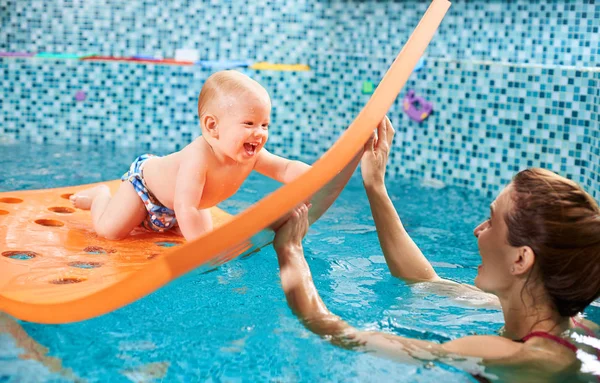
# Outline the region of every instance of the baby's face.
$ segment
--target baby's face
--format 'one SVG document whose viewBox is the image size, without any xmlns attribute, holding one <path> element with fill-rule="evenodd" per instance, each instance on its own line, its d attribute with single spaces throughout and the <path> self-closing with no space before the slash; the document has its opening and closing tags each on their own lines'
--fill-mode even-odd
<svg viewBox="0 0 600 383">
<path fill-rule="evenodd" d="M 259 152 L 264 146 L 268 138 L 268 128 L 270 121 L 271 104 L 269 99 L 261 95 L 246 94 L 238 97 L 229 99 L 219 120 L 219 145 L 224 154 L 229 157 L 238 162 L 245 162 L 251 160 L 255 160 Z"/>
</svg>

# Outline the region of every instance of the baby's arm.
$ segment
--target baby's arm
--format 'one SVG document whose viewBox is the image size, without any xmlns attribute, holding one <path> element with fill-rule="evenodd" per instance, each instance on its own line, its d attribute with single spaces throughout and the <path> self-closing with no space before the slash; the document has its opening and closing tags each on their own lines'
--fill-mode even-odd
<svg viewBox="0 0 600 383">
<path fill-rule="evenodd" d="M 209 209 L 198 210 L 200 204 L 206 177 L 206 169 L 200 162 L 190 159 L 182 162 L 178 171 L 175 188 L 174 203 L 174 211 L 181 231 L 186 240 L 190 241 L 197 238 L 206 232 L 211 231 L 213 227 L 212 222 L 212 218 Z"/>
<path fill-rule="evenodd" d="M 289 183 L 312 167 L 300 161 L 289 160 L 273 154 L 263 148 L 259 153 L 259 155 L 254 167 L 254 170 L 264 175 L 283 183 Z"/>
</svg>

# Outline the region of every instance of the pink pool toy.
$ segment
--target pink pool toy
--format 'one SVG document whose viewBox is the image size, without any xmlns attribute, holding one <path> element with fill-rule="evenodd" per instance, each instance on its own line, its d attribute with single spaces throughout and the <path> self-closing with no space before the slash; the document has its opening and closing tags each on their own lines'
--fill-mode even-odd
<svg viewBox="0 0 600 383">
<path fill-rule="evenodd" d="M 421 122 L 428 118 L 433 110 L 433 105 L 420 96 L 416 96 L 414 90 L 409 90 L 405 96 L 403 102 L 403 109 L 406 114 L 413 120 L 417 122 Z"/>
<path fill-rule="evenodd" d="M 86 92 L 82 91 L 77 91 L 75 95 L 75 97 L 76 101 L 80 102 L 85 100 L 87 95 L 86 96 Z"/>
</svg>

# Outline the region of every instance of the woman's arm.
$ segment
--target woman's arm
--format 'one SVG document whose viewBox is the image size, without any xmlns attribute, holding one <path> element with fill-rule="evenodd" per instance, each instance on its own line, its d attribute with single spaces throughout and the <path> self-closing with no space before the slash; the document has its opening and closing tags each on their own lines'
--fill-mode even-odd
<svg viewBox="0 0 600 383">
<path fill-rule="evenodd" d="M 392 275 L 410 282 L 427 281 L 437 281 L 441 280 L 430 263 L 425 257 L 406 231 L 389 197 L 384 183 L 386 167 L 395 130 L 387 116 L 377 129 L 377 137 L 371 137 L 365 145 L 364 152 L 361 162 L 361 169 L 364 185 L 370 205 L 381 247 L 388 266 Z"/>
<path fill-rule="evenodd" d="M 406 231 L 391 201 L 383 182 L 380 186 L 369 187 L 365 186 L 382 251 L 391 274 L 408 282 L 434 282 L 421 286 L 435 294 L 456 298 L 460 297 L 462 304 L 480 307 L 500 307 L 497 297 L 482 291 L 474 286 L 455 282 L 438 276 L 433 267 Z"/>
<path fill-rule="evenodd" d="M 403 225 L 394 207 L 385 187 L 382 183 L 381 185 L 365 187 L 376 227 L 380 245 L 391 274 L 408 282 L 437 281 L 441 280 L 433 268 L 430 262 L 424 256 L 419 248 L 408 234 Z"/>
<path fill-rule="evenodd" d="M 470 357 L 494 360 L 511 357 L 522 349 L 523 345 L 497 336 L 477 336 L 462 338 L 443 344 L 414 339 L 405 338 L 385 333 L 360 331 L 329 311 L 319 295 L 314 285 L 309 267 L 304 257 L 302 240 L 308 229 L 308 208 L 303 205 L 293 211 L 288 221 L 277 232 L 273 244 L 278 256 L 282 286 L 289 306 L 309 330 L 325 338 L 337 346 L 372 352 L 394 359 L 399 359 L 405 362 L 414 362 L 418 360 L 429 360 L 452 361 L 453 356 Z"/>
<path fill-rule="evenodd" d="M 315 288 L 310 270 L 304 257 L 302 241 L 308 230 L 309 225 L 308 214 L 309 206 L 301 205 L 291 212 L 288 219 L 276 232 L 273 245 L 278 257 L 282 287 L 289 305 L 292 310 L 305 324 L 310 330 L 320 335 L 337 334 L 351 327 L 329 312 Z"/>
<path fill-rule="evenodd" d="M 385 186 L 385 173 L 394 133 L 394 129 L 387 116 L 378 127 L 376 137 L 372 136 L 365 145 L 361 163 L 361 169 L 364 185 L 370 205 L 382 251 L 391 274 L 408 282 L 435 282 L 428 286 L 432 293 L 453 297 L 460 297 L 462 302 L 476 306 L 499 306 L 499 302 L 495 296 L 485 293 L 473 286 L 459 283 L 439 277 L 430 263 L 406 231 L 392 203 Z"/>
</svg>

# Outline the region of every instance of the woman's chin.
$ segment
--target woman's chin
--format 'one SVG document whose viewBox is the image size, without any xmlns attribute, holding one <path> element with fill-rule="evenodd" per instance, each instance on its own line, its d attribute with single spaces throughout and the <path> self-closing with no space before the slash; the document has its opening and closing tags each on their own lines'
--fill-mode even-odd
<svg viewBox="0 0 600 383">
<path fill-rule="evenodd" d="M 481 287 L 479 283 L 479 275 L 477 275 L 474 280 L 474 284 L 477 288 L 481 289 Z"/>
<path fill-rule="evenodd" d="M 486 293 L 488 293 L 496 295 L 490 288 L 489 283 L 486 284 L 486 282 L 479 273 L 478 274 L 475 278 L 474 283 L 475 287 Z"/>
<path fill-rule="evenodd" d="M 478 268 L 478 271 L 476 276 L 474 280 L 474 285 L 478 288 L 482 290 L 484 290 L 483 289 L 481 282 L 482 278 L 481 274 L 482 268 L 481 264 Z"/>
</svg>

